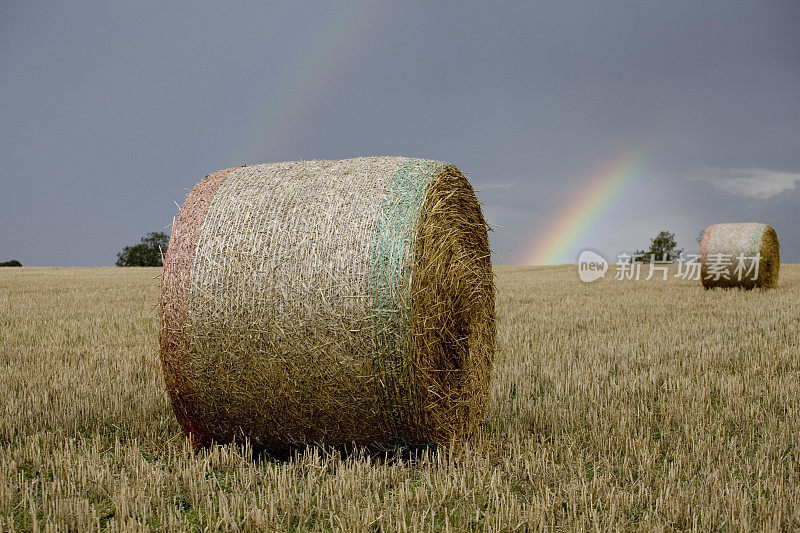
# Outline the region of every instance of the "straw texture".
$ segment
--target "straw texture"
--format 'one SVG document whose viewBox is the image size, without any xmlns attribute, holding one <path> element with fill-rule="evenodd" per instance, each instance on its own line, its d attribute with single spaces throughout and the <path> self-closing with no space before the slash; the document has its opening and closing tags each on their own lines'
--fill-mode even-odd
<svg viewBox="0 0 800 533">
<path fill-rule="evenodd" d="M 485 221 L 472 188 L 457 167 L 433 161 L 393 157 L 376 157 L 334 161 L 305 161 L 250 166 L 213 173 L 192 190 L 175 223 L 162 279 L 160 340 L 165 382 L 179 423 L 197 445 L 248 437 L 254 444 L 277 452 L 308 444 L 384 447 L 393 442 L 444 442 L 454 435 L 470 433 L 481 419 L 488 386 L 495 336 L 494 290 Z"/>
<path fill-rule="evenodd" d="M 759 223 L 726 223 L 709 226 L 704 232 L 701 243 L 701 278 L 703 286 L 707 289 L 717 287 L 735 287 L 748 289 L 759 288 L 774 288 L 777 283 L 780 266 L 779 244 L 775 230 L 770 226 Z"/>
</svg>

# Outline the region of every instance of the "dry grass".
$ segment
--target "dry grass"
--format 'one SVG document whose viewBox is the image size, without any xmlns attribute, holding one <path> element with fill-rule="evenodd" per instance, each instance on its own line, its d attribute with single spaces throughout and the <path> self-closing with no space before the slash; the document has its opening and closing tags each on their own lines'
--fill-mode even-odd
<svg viewBox="0 0 800 533">
<path fill-rule="evenodd" d="M 312 450 L 283 463 L 251 458 L 247 448 L 223 447 L 194 454 L 180 432 L 163 391 L 157 349 L 157 323 L 152 308 L 158 296 L 158 269 L 1 269 L 0 278 L 0 529 L 86 529 L 96 525 L 114 529 L 236 529 L 301 530 L 312 529 L 513 530 L 545 525 L 569 528 L 722 528 L 787 529 L 800 527 L 800 334 L 800 266 L 784 264 L 778 289 L 767 291 L 704 291 L 696 281 L 580 283 L 572 267 L 498 269 L 499 344 L 484 438 L 407 460 L 386 461 L 363 455 L 340 456 Z"/>
</svg>

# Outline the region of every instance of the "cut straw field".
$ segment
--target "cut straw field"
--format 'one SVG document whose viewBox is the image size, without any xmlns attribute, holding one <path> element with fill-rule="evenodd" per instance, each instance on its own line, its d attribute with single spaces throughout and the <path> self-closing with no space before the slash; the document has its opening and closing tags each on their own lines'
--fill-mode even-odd
<svg viewBox="0 0 800 533">
<path fill-rule="evenodd" d="M 390 459 L 359 453 L 344 455 L 312 449 L 280 462 L 252 454 L 247 447 L 229 446 L 194 452 L 181 432 L 165 395 L 158 353 L 156 309 L 160 269 L 0 269 L 0 529 L 124 529 L 327 530 L 523 530 L 543 525 L 570 528 L 716 528 L 800 529 L 800 265 L 782 265 L 777 289 L 768 291 L 704 290 L 698 281 L 607 281 L 583 285 L 573 267 L 497 268 L 498 345 L 486 422 L 480 439 Z"/>
</svg>

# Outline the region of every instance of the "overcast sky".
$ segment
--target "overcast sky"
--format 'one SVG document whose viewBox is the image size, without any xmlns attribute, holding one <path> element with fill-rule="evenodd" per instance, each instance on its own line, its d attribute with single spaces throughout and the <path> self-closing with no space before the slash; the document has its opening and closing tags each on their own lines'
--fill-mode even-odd
<svg viewBox="0 0 800 533">
<path fill-rule="evenodd" d="M 120 248 L 168 225 L 191 187 L 210 171 L 246 163 L 375 155 L 403 155 L 451 161 L 468 173 L 495 231 L 490 236 L 497 263 L 520 264 L 554 231 L 601 172 L 625 154 L 634 154 L 640 164 L 618 192 L 608 197 L 570 242 L 569 258 L 585 245 L 610 255 L 645 247 L 659 230 L 675 231 L 680 247 L 695 250 L 697 233 L 711 222 L 763 221 L 776 227 L 784 261 L 800 263 L 800 1 L 570 1 L 467 4 L 463 2 L 361 2 L 234 3 L 230 2 L 2 2 L 0 15 L 0 261 L 16 258 L 27 265 L 112 265 Z"/>
</svg>

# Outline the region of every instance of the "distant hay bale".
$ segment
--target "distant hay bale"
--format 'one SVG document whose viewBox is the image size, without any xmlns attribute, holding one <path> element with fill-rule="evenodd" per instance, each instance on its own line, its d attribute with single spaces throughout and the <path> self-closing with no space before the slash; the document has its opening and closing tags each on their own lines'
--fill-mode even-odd
<svg viewBox="0 0 800 533">
<path fill-rule="evenodd" d="M 175 222 L 164 266 L 160 302 L 160 347 L 166 386 L 179 424 L 197 445 L 248 438 L 256 445 L 278 452 L 308 444 L 382 448 L 394 443 L 442 442 L 472 432 L 482 418 L 494 350 L 495 327 L 494 288 L 486 224 L 475 194 L 464 175 L 453 165 L 433 161 L 395 157 L 372 157 L 335 161 L 284 162 L 227 169 L 209 175 L 191 190 Z"/>
<path fill-rule="evenodd" d="M 748 289 L 759 288 L 774 288 L 777 283 L 780 266 L 779 244 L 775 230 L 770 226 L 759 223 L 726 223 L 709 226 L 704 232 L 701 243 L 701 278 L 703 286 L 707 289 L 717 287 L 736 287 Z"/>
</svg>

